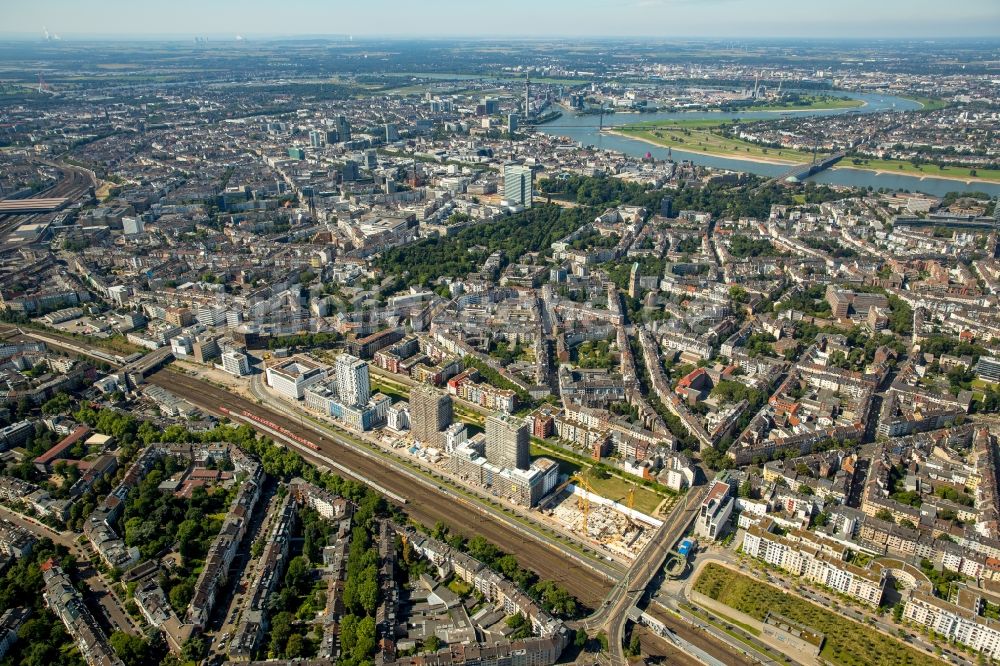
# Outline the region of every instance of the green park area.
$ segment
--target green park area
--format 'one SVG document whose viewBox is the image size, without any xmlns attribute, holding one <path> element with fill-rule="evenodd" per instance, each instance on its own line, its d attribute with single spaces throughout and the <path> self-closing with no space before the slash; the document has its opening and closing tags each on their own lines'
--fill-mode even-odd
<svg viewBox="0 0 1000 666">
<path fill-rule="evenodd" d="M 615 129 L 620 135 L 645 141 L 657 145 L 692 152 L 766 162 L 807 163 L 812 161 L 813 155 L 807 151 L 783 148 L 770 148 L 723 135 L 719 128 L 723 125 L 718 120 L 664 120 L 631 124 Z M 861 157 L 847 157 L 835 166 L 865 170 L 904 174 L 910 176 L 951 179 L 960 181 L 981 180 L 1000 183 L 1000 169 L 971 168 L 912 161 L 872 159 Z"/>
<path fill-rule="evenodd" d="M 669 500 L 663 511 L 667 513 L 676 501 L 676 496 L 659 493 L 638 483 L 625 478 L 624 474 L 616 470 L 611 470 L 604 465 L 598 465 L 592 460 L 576 455 L 534 438 L 531 445 L 531 458 L 546 457 L 556 460 L 560 467 L 560 472 L 568 476 L 579 475 L 585 479 L 595 493 L 607 499 L 626 504 L 629 490 L 634 488 L 633 508 L 648 515 L 652 515 L 665 498 Z"/>
<path fill-rule="evenodd" d="M 803 163 L 812 161 L 812 154 L 805 151 L 769 148 L 745 141 L 724 136 L 719 130 L 721 123 L 715 120 L 667 120 L 627 125 L 616 130 L 626 137 L 642 140 L 658 145 L 687 151 L 713 155 L 728 156 L 759 161 L 766 161 L 792 163 Z"/>
<path fill-rule="evenodd" d="M 903 98 L 919 103 L 922 107 L 922 110 L 929 111 L 937 110 L 948 107 L 951 103 L 946 100 L 922 96 L 910 95 L 904 95 Z"/>
<path fill-rule="evenodd" d="M 829 95 L 804 95 L 793 100 L 758 106 L 751 106 L 746 110 L 759 111 L 772 111 L 776 112 L 806 110 L 813 111 L 852 108 L 857 108 L 864 105 L 864 101 L 854 98 Z"/>
<path fill-rule="evenodd" d="M 820 656 L 822 660 L 842 666 L 930 666 L 939 662 L 933 658 L 915 650 L 876 630 L 826 610 L 810 602 L 716 564 L 709 564 L 704 567 L 694 586 L 695 590 L 719 602 L 759 620 L 763 619 L 770 610 L 825 635 L 825 639 Z"/>
<path fill-rule="evenodd" d="M 943 178 L 961 180 L 971 180 L 976 179 L 994 182 L 1000 182 L 1000 169 L 989 169 L 964 167 L 926 163 L 916 163 L 900 160 L 886 160 L 848 157 L 839 163 L 837 167 L 843 167 L 899 173 L 921 177 Z"/>
<path fill-rule="evenodd" d="M 631 487 L 635 489 L 633 508 L 647 515 L 653 515 L 656 509 L 663 501 L 664 497 L 648 489 L 643 488 L 622 478 L 612 475 L 606 475 L 591 467 L 584 475 L 595 492 L 603 497 L 616 501 L 622 504 L 627 504 L 627 495 Z M 675 502 L 675 498 L 670 498 L 668 503 L 670 507 Z"/>
</svg>

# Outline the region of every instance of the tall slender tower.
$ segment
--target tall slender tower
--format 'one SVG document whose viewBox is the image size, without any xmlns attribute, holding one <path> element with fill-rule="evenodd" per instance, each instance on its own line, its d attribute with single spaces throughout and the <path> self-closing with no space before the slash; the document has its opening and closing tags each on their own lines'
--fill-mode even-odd
<svg viewBox="0 0 1000 666">
<path fill-rule="evenodd" d="M 441 446 L 445 443 L 441 432 L 450 425 L 452 418 L 452 399 L 450 395 L 441 392 L 427 385 L 422 384 L 414 388 L 410 394 L 411 431 L 415 439 L 436 446 Z"/>
<path fill-rule="evenodd" d="M 506 414 L 497 414 L 489 416 L 486 420 L 486 443 L 485 454 L 487 461 L 502 468 L 527 470 L 530 464 L 529 437 L 527 425 L 523 419 Z"/>
<path fill-rule="evenodd" d="M 364 360 L 345 353 L 338 356 L 334 365 L 337 384 L 338 394 L 342 402 L 352 407 L 360 407 L 368 402 L 371 391 L 368 365 Z"/>
<path fill-rule="evenodd" d="M 524 107 L 524 116 L 526 119 L 530 117 L 530 73 L 526 70 L 525 88 Z"/>
</svg>

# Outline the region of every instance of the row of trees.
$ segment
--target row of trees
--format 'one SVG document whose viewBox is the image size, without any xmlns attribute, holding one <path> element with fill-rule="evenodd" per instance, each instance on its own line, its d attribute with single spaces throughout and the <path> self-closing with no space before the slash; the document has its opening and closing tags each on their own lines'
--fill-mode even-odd
<svg viewBox="0 0 1000 666">
<path fill-rule="evenodd" d="M 731 239 L 729 245 L 729 251 L 734 257 L 741 258 L 764 256 L 776 256 L 780 254 L 774 247 L 769 240 L 753 238 L 743 235 L 734 235 Z"/>
<path fill-rule="evenodd" d="M 532 404 L 533 400 L 528 392 L 522 389 L 505 377 L 498 371 L 479 359 L 470 355 L 463 357 L 463 364 L 466 369 L 475 368 L 484 380 L 490 384 L 501 389 L 512 390 L 517 394 L 518 402 L 522 405 L 528 405 Z"/>
<path fill-rule="evenodd" d="M 49 539 L 42 539 L 37 542 L 29 555 L 16 561 L 0 580 L 0 609 L 23 607 L 31 609 L 31 615 L 19 629 L 18 640 L 7 655 L 3 663 L 24 666 L 84 666 L 85 662 L 61 622 L 45 605 L 42 595 L 44 587 L 40 565 L 51 557 L 68 572 L 75 566 L 75 559 L 65 547 L 53 544 Z"/>
<path fill-rule="evenodd" d="M 643 358 L 643 352 L 635 336 L 630 338 L 630 344 L 638 375 L 638 380 L 641 392 L 645 396 L 652 407 L 664 421 L 669 431 L 678 441 L 678 450 L 697 451 L 699 447 L 699 441 L 688 430 L 679 417 L 665 407 L 656 394 L 651 390 L 651 383 Z M 672 362 L 668 362 L 663 365 L 669 381 L 671 377 Z"/>
<path fill-rule="evenodd" d="M 271 338 L 268 342 L 268 348 L 272 350 L 288 347 L 318 348 L 328 348 L 332 347 L 341 340 L 341 336 L 333 332 L 320 332 L 318 333 L 306 333 L 302 334 L 276 337 Z"/>
<path fill-rule="evenodd" d="M 554 616 L 565 619 L 572 619 L 578 617 L 582 609 L 576 599 L 554 581 L 540 580 L 535 573 L 520 566 L 515 556 L 503 551 L 483 536 L 478 535 L 468 540 L 460 534 L 454 533 L 442 522 L 438 522 L 430 531 L 432 536 L 473 557 L 515 583 L 543 608 Z M 403 548 L 402 562 L 411 563 L 416 560 L 407 543 Z"/>
<path fill-rule="evenodd" d="M 376 626 L 375 615 L 379 600 L 378 555 L 371 537 L 377 530 L 376 518 L 384 512 L 385 506 L 383 502 L 369 499 L 358 506 L 352 518 L 351 540 L 348 551 L 344 592 L 345 615 L 341 619 L 340 636 L 343 655 L 337 663 L 347 666 L 359 666 L 369 663 L 376 650 Z M 370 494 L 378 500 L 378 495 Z"/>
<path fill-rule="evenodd" d="M 658 211 L 664 195 L 672 197 L 672 216 L 683 209 L 709 212 L 716 218 L 737 219 L 741 217 L 767 218 L 773 204 L 792 205 L 796 203 L 792 191 L 778 183 L 759 188 L 763 181 L 760 177 L 748 175 L 740 184 L 714 183 L 695 188 L 654 189 L 649 186 L 608 178 L 594 178 L 574 175 L 564 178 L 544 179 L 539 182 L 539 189 L 544 193 L 561 195 L 580 204 L 589 206 L 634 205 L 642 206 L 652 211 Z M 837 192 L 826 186 L 807 183 L 801 188 L 807 203 L 819 203 L 849 197 L 851 192 Z"/>
</svg>

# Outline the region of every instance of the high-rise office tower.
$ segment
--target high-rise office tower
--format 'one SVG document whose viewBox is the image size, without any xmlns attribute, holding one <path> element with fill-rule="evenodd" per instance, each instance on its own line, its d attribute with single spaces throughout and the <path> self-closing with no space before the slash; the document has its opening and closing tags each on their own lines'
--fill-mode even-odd
<svg viewBox="0 0 1000 666">
<path fill-rule="evenodd" d="M 348 120 L 343 116 L 338 116 L 336 120 L 336 125 L 339 142 L 346 142 L 351 140 L 351 126 Z"/>
<path fill-rule="evenodd" d="M 442 432 L 450 425 L 452 417 L 452 397 L 426 385 L 421 385 L 411 390 L 409 403 L 411 431 L 416 439 L 437 446 L 441 446 L 443 442 Z"/>
<path fill-rule="evenodd" d="M 335 372 L 339 397 L 344 404 L 355 407 L 359 407 L 368 403 L 371 391 L 368 364 L 364 361 L 349 354 L 341 354 L 335 361 Z"/>
<path fill-rule="evenodd" d="M 399 134 L 397 125 L 393 123 L 385 123 L 385 139 L 387 143 L 391 143 L 399 140 Z"/>
<path fill-rule="evenodd" d="M 342 172 L 342 180 L 345 182 L 352 182 L 360 179 L 359 170 L 359 166 L 357 162 L 353 160 L 346 160 Z"/>
<path fill-rule="evenodd" d="M 503 168 L 504 188 L 504 198 L 513 204 L 522 206 L 529 209 L 532 205 L 533 193 L 532 172 L 530 167 L 516 164 L 505 164 Z"/>
<path fill-rule="evenodd" d="M 508 414 L 497 414 L 486 418 L 486 445 L 485 454 L 488 462 L 504 468 L 528 469 L 530 462 L 528 427 L 524 420 Z"/>
</svg>

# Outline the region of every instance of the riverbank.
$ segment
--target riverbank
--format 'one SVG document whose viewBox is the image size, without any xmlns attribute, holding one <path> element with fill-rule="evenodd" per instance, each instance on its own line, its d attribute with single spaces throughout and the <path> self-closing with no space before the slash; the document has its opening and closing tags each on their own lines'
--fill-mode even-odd
<svg viewBox="0 0 1000 666">
<path fill-rule="evenodd" d="M 754 106 L 735 106 L 720 109 L 725 112 L 738 114 L 742 112 L 818 112 L 859 108 L 865 107 L 867 103 L 863 100 L 851 97 L 811 98 L 816 100 L 816 104 L 797 103 Z"/>
<path fill-rule="evenodd" d="M 913 169 L 908 171 L 905 166 L 910 163 L 898 162 L 903 165 L 905 169 L 893 169 L 859 166 L 848 163 L 844 164 L 839 163 L 831 168 L 831 170 L 850 170 L 874 173 L 881 175 L 903 175 L 917 178 L 921 180 L 930 179 L 955 181 L 969 185 L 977 183 L 990 184 L 994 185 L 1000 183 L 1000 170 L 988 170 L 988 177 L 982 177 L 978 175 L 982 170 L 977 170 L 977 176 L 967 176 L 957 175 L 951 172 L 938 170 L 931 172 Z M 931 168 L 938 169 L 932 165 L 926 165 Z M 958 166 L 949 168 L 959 170 Z"/>
<path fill-rule="evenodd" d="M 707 156 L 724 157 L 763 164 L 784 165 L 805 164 L 812 161 L 812 154 L 789 150 L 782 150 L 778 153 L 793 153 L 798 159 L 779 158 L 763 154 L 761 147 L 746 143 L 749 151 L 735 144 L 735 140 L 726 140 L 710 147 L 693 145 L 685 141 L 669 141 L 666 133 L 663 138 L 650 136 L 654 126 L 649 128 L 636 131 L 604 130 L 605 133 L 663 148 L 669 148 Z M 995 184 L 1000 183 L 1000 170 L 990 170 L 976 169 L 976 175 L 971 175 L 968 168 L 947 166 L 943 169 L 931 164 L 924 164 L 919 168 L 908 162 L 889 160 L 867 160 L 868 164 L 853 165 L 848 158 L 834 166 L 831 170 L 852 170 L 886 175 L 907 176 L 923 179 L 947 180 L 971 185 L 976 183 Z M 698 130 L 690 130 L 693 136 Z M 662 125 L 661 130 L 670 125 Z M 678 128 L 685 127 L 679 124 Z"/>
<path fill-rule="evenodd" d="M 901 99 L 909 100 L 921 106 L 921 110 L 928 111 L 938 110 L 948 107 L 951 103 L 945 100 L 935 98 L 915 96 L 901 96 Z"/>
<path fill-rule="evenodd" d="M 790 166 L 812 160 L 810 155 L 802 154 L 802 161 L 785 158 L 778 158 L 765 155 L 759 152 L 747 151 L 742 151 L 735 148 L 726 149 L 721 146 L 716 150 L 711 150 L 704 146 L 700 147 L 684 142 L 671 142 L 648 136 L 649 131 L 631 132 L 625 132 L 618 130 L 604 130 L 604 133 L 649 144 L 658 147 L 675 149 L 708 156 L 725 157 L 760 163 Z"/>
</svg>

